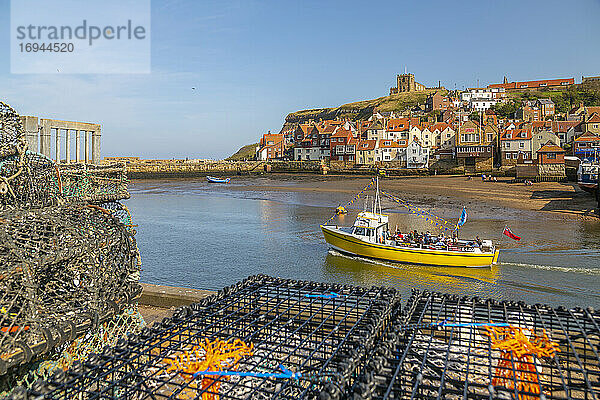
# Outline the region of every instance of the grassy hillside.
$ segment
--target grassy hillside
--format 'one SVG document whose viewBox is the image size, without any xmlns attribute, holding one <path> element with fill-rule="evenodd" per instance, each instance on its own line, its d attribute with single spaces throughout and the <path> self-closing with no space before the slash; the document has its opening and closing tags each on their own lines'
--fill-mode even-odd
<svg viewBox="0 0 600 400">
<path fill-rule="evenodd" d="M 252 144 L 246 145 L 242 147 L 234 154 L 226 159 L 227 160 L 231 161 L 246 160 L 250 160 L 255 158 L 255 154 L 256 148 L 258 145 L 258 143 L 254 143 L 256 144 Z"/>
<path fill-rule="evenodd" d="M 383 97 L 344 104 L 338 107 L 332 108 L 323 108 L 302 110 L 290 114 L 286 117 L 286 121 L 291 122 L 299 122 L 310 119 L 317 119 L 321 118 L 325 119 L 338 117 L 354 119 L 360 119 L 370 115 L 374 108 L 380 111 L 393 111 L 400 112 L 420 104 L 424 104 L 428 95 L 434 93 L 435 89 L 418 92 L 402 93 Z M 444 89 L 440 89 L 443 95 L 448 92 Z"/>
<path fill-rule="evenodd" d="M 518 102 L 525 100 L 532 100 L 540 98 L 551 98 L 555 104 L 558 112 L 564 113 L 581 102 L 589 106 L 600 105 L 600 83 L 595 83 L 587 84 L 578 84 L 562 89 L 523 90 L 523 91 L 508 92 L 508 97 L 513 99 Z"/>
</svg>

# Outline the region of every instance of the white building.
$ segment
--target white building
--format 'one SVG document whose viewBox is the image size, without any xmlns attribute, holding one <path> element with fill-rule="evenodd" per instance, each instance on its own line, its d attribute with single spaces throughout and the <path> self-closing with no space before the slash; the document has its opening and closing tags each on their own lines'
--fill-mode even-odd
<svg viewBox="0 0 600 400">
<path fill-rule="evenodd" d="M 500 100 L 506 98 L 506 93 L 504 88 L 468 88 L 465 92 L 461 93 L 461 101 L 468 103 L 474 99 Z"/>
<path fill-rule="evenodd" d="M 303 161 L 317 161 L 323 159 L 328 159 L 330 155 L 329 149 L 326 149 L 319 146 L 314 147 L 294 147 L 294 160 Z"/>
<path fill-rule="evenodd" d="M 404 156 L 406 160 L 406 164 L 407 168 L 427 168 L 429 161 L 430 149 L 423 146 L 417 141 L 412 141 L 407 147 L 405 151 Z"/>
<path fill-rule="evenodd" d="M 461 94 L 461 100 L 473 111 L 480 111 L 482 112 L 490 108 L 491 106 L 504 101 L 506 93 L 504 88 L 471 88 Z"/>
<path fill-rule="evenodd" d="M 469 103 L 469 108 L 473 111 L 481 112 L 485 112 L 487 110 L 492 106 L 495 105 L 500 102 L 500 100 L 490 99 L 472 99 Z"/>
</svg>

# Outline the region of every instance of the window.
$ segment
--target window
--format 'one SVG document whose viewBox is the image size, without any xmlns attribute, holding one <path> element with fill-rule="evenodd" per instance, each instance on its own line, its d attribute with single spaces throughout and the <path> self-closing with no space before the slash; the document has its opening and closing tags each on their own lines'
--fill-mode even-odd
<svg viewBox="0 0 600 400">
<path fill-rule="evenodd" d="M 511 158 L 511 154 L 510 153 L 506 153 L 506 159 L 510 159 Z"/>
<path fill-rule="evenodd" d="M 269 141 L 268 140 L 267 145 L 273 145 L 274 143 L 274 141 Z"/>
<path fill-rule="evenodd" d="M 511 139 L 512 138 L 512 134 L 511 133 L 507 133 L 506 136 L 507 139 Z"/>
<path fill-rule="evenodd" d="M 340 154 L 344 153 L 345 149 L 345 146 L 341 145 L 337 145 L 336 148 L 336 153 Z"/>
<path fill-rule="evenodd" d="M 554 153 L 549 153 L 548 155 L 547 153 L 547 158 L 550 159 L 556 159 L 556 154 Z"/>
<path fill-rule="evenodd" d="M 354 155 L 350 155 L 349 158 L 350 161 L 354 161 Z"/>
<path fill-rule="evenodd" d="M 519 148 L 524 148 L 524 143 L 522 142 L 519 143 Z"/>
<path fill-rule="evenodd" d="M 386 146 L 390 146 L 391 145 L 390 141 L 385 141 L 384 144 Z"/>
</svg>

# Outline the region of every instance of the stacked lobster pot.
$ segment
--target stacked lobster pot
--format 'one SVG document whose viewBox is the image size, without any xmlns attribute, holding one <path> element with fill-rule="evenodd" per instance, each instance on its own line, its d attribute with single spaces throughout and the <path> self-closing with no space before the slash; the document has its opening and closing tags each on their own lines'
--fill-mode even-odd
<svg viewBox="0 0 600 400">
<path fill-rule="evenodd" d="M 355 399 L 564 399 L 600 399 L 600 313 L 590 309 L 576 309 L 555 308 L 545 305 L 528 305 L 522 302 L 486 300 L 425 292 L 414 292 L 386 338 L 379 343 L 372 355 L 372 361 L 356 381 L 350 394 Z"/>
<path fill-rule="evenodd" d="M 333 285 L 276 278 L 260 275 L 250 277 L 191 306 L 178 309 L 173 316 L 121 341 L 117 345 L 82 363 L 78 363 L 65 373 L 60 371 L 44 382 L 39 382 L 28 392 L 21 390 L 12 398 L 85 399 L 332 399 L 343 399 L 366 366 L 367 359 L 390 326 L 399 303 L 399 295 L 394 289 L 379 287 L 364 288 L 346 285 Z"/>
<path fill-rule="evenodd" d="M 21 118 L 9 105 L 0 102 L 0 392 L 7 391 L 25 378 L 32 369 L 43 371 L 42 364 L 67 368 L 76 349 L 65 355 L 64 351 L 74 340 L 86 338 L 127 310 L 132 316 L 131 305 L 136 303 L 141 291 L 139 280 L 140 261 L 129 210 L 118 201 L 128 198 L 126 170 L 123 165 L 103 166 L 57 163 L 28 147 L 24 138 Z"/>
</svg>

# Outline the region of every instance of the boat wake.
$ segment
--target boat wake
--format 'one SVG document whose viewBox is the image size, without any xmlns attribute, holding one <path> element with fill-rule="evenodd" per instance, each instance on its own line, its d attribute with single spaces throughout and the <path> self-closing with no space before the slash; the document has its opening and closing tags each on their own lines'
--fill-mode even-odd
<svg viewBox="0 0 600 400">
<path fill-rule="evenodd" d="M 503 266 L 509 266 L 535 269 L 553 271 L 563 272 L 576 273 L 587 275 L 592 275 L 596 276 L 600 275 L 600 269 L 591 268 L 569 267 L 553 266 L 530 264 L 522 263 L 500 262 L 499 264 Z"/>
<path fill-rule="evenodd" d="M 329 249 L 329 254 L 354 260 L 365 262 L 372 264 L 384 266 L 397 269 L 402 267 L 401 265 L 397 264 L 382 262 L 384 261 L 369 258 L 351 255 L 344 253 L 338 251 L 333 249 Z"/>
</svg>

